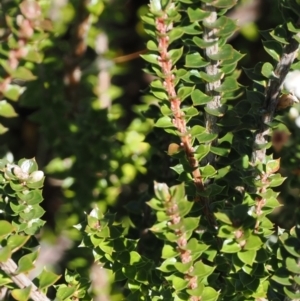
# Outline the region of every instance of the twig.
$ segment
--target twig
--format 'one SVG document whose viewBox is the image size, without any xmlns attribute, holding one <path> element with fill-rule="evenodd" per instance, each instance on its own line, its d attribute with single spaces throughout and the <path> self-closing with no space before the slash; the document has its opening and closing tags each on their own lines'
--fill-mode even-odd
<svg viewBox="0 0 300 301">
<path fill-rule="evenodd" d="M 187 159 L 192 170 L 192 176 L 197 192 L 204 192 L 204 185 L 203 180 L 199 166 L 199 163 L 195 156 L 194 151 L 195 153 L 192 143 L 192 138 L 189 132 L 186 124 L 185 115 L 180 106 L 181 105 L 181 101 L 175 89 L 175 78 L 172 72 L 173 65 L 168 53 L 169 39 L 167 33 L 172 27 L 168 20 L 168 14 L 163 10 L 161 16 L 156 17 L 156 29 L 158 32 L 158 37 L 159 63 L 164 77 L 164 81 L 163 83 L 169 99 L 173 118 L 172 123 L 180 133 L 181 145 L 185 153 Z M 194 201 L 202 201 L 204 206 L 203 209 L 206 217 L 211 226 L 216 227 L 216 221 L 214 216 L 211 211 L 208 200 L 207 198 L 203 198 L 197 195 Z"/>
<path fill-rule="evenodd" d="M 254 150 L 252 156 L 252 162 L 255 163 L 257 159 L 261 162 L 265 162 L 266 148 L 262 147 L 261 146 L 267 143 L 269 139 L 267 137 L 270 133 L 269 124 L 273 119 L 275 113 L 279 98 L 282 84 L 298 52 L 299 44 L 292 36 L 289 40 L 289 44 L 283 49 L 283 54 L 276 67 L 274 74 L 277 78 L 275 79 L 270 79 L 267 87 L 265 100 L 262 109 L 262 115 L 260 127 L 255 136 L 254 146 Z M 300 26 L 300 18 L 295 25 Z M 300 36 L 300 34 L 296 35 Z"/>
<path fill-rule="evenodd" d="M 9 259 L 5 262 L 0 262 L 0 267 L 11 279 L 18 287 L 22 289 L 24 288 L 31 287 L 30 298 L 34 301 L 50 301 L 50 299 L 48 299 L 46 295 L 45 295 L 41 292 L 39 290 L 35 285 L 24 273 L 16 274 L 18 267 L 15 262 L 11 259 Z"/>
<path fill-rule="evenodd" d="M 175 79 L 172 73 L 172 69 L 173 65 L 168 53 L 169 39 L 166 33 L 171 29 L 172 25 L 168 23 L 167 19 L 168 19 L 167 13 L 163 12 L 162 16 L 156 17 L 156 28 L 158 32 L 158 47 L 160 56 L 159 61 L 164 78 L 164 86 L 167 93 L 173 115 L 173 124 L 181 134 L 180 138 L 181 140 L 181 145 L 186 155 L 186 157 L 192 169 L 192 174 L 195 186 L 198 192 L 202 192 L 204 189 L 203 180 L 200 172 L 198 160 L 194 157 L 194 149 L 192 145 L 192 140 L 191 136 L 188 131 L 184 114 L 180 107 L 181 102 L 177 94 L 175 87 Z"/>
<path fill-rule="evenodd" d="M 211 13 L 208 17 L 204 19 L 203 25 L 203 41 L 214 44 L 205 48 L 204 52 L 206 59 L 210 64 L 205 68 L 207 74 L 211 76 L 217 75 L 219 72 L 219 66 L 220 62 L 210 59 L 210 56 L 217 54 L 219 50 L 218 43 L 218 39 L 215 35 L 217 30 L 204 25 L 214 23 L 217 19 L 217 13 L 216 8 L 208 4 L 203 4 L 203 10 Z M 215 90 L 221 86 L 221 80 L 216 80 L 218 81 L 206 83 L 205 88 L 207 95 L 213 96 L 213 98 L 207 105 L 208 108 L 213 109 L 217 109 L 222 108 L 221 101 L 221 97 L 220 93 Z M 206 129 L 211 133 L 218 133 L 217 121 L 217 117 L 210 114 L 206 113 Z M 212 163 L 215 159 L 215 155 L 209 155 L 206 160 L 208 163 Z"/>
</svg>

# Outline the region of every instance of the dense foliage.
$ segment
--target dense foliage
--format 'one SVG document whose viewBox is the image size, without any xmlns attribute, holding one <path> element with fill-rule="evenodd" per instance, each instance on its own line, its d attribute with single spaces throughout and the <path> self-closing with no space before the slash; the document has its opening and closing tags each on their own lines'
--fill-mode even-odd
<svg viewBox="0 0 300 301">
<path fill-rule="evenodd" d="M 151 0 L 140 6 L 131 1 L 79 0 L 59 1 L 7 0 L 0 3 L 0 99 L 1 132 L 0 189 L 0 298 L 7 300 L 170 300 L 213 301 L 276 300 L 300 300 L 299 151 L 299 128 L 298 81 L 290 76 L 299 76 L 300 6 L 299 0 L 279 0 L 272 2 L 271 14 L 264 21 L 275 29 L 261 27 L 258 60 L 241 45 L 252 45 L 257 37 L 259 22 L 238 27 L 232 14 L 245 6 L 261 1 L 213 0 Z M 147 49 L 140 51 L 145 41 Z M 138 90 L 142 87 L 144 91 L 142 97 Z"/>
</svg>

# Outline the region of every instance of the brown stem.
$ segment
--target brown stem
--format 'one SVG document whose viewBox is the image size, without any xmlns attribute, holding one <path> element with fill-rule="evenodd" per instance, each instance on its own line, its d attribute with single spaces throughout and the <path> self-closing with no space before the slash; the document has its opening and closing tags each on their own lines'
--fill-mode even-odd
<svg viewBox="0 0 300 301">
<path fill-rule="evenodd" d="M 11 259 L 9 259 L 5 262 L 0 262 L 0 268 L 7 274 L 18 287 L 22 289 L 24 288 L 31 287 L 30 298 L 34 301 L 49 301 L 50 299 L 46 298 L 48 297 L 41 292 L 40 292 L 33 282 L 24 274 L 23 273 L 17 274 L 16 272 L 18 268 L 17 264 Z"/>
<path fill-rule="evenodd" d="M 192 170 L 192 176 L 197 192 L 204 192 L 204 185 L 201 173 L 199 167 L 199 163 L 194 154 L 194 149 L 192 143 L 192 138 L 188 131 L 184 112 L 180 109 L 181 101 L 177 94 L 175 87 L 175 78 L 173 74 L 173 65 L 168 53 L 169 39 L 167 32 L 172 28 L 172 24 L 168 24 L 167 18 L 167 14 L 164 12 L 161 16 L 156 18 L 156 28 L 158 32 L 158 40 L 159 62 L 162 72 L 164 75 L 164 86 L 167 93 L 173 115 L 173 124 L 180 133 L 181 145 L 185 153 L 187 159 Z M 215 227 L 217 223 L 214 216 L 211 211 L 209 204 L 209 200 L 206 198 L 201 198 L 200 196 L 196 196 L 195 201 L 202 201 L 204 206 L 203 208 L 206 218 L 211 226 Z"/>
<path fill-rule="evenodd" d="M 180 107 L 181 102 L 176 92 L 175 85 L 175 78 L 172 72 L 173 65 L 168 53 L 169 39 L 167 33 L 171 26 L 167 24 L 167 14 L 165 13 L 160 17 L 156 17 L 156 28 L 158 32 L 158 45 L 160 57 L 159 61 L 162 71 L 164 75 L 164 85 L 170 102 L 171 108 L 173 115 L 173 123 L 181 135 L 181 145 L 186 155 L 186 157 L 192 169 L 192 174 L 195 186 L 198 192 L 202 192 L 204 189 L 203 180 L 200 172 L 198 160 L 194 157 L 194 149 L 192 145 L 192 139 L 189 133 L 186 125 L 186 121 L 184 117 L 184 113 Z"/>
<path fill-rule="evenodd" d="M 268 125 L 273 119 L 276 108 L 278 104 L 278 100 L 280 95 L 281 87 L 286 76 L 293 62 L 296 57 L 298 52 L 299 44 L 292 36 L 289 40 L 289 44 L 283 49 L 283 54 L 278 63 L 274 72 L 277 79 L 270 79 L 267 87 L 265 100 L 262 109 L 262 117 L 260 123 L 260 127 L 255 136 L 254 146 L 254 150 L 252 154 L 252 162 L 255 163 L 257 159 L 261 162 L 265 162 L 266 148 L 260 146 L 266 144 L 269 140 L 268 135 L 270 134 L 270 130 Z M 300 18 L 295 25 L 300 26 Z M 300 34 L 296 35 L 300 36 Z"/>
</svg>

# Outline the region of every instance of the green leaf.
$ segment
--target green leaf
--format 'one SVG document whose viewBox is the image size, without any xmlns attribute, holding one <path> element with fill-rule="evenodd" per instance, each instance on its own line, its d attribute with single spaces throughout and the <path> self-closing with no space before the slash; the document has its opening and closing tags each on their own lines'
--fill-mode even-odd
<svg viewBox="0 0 300 301">
<path fill-rule="evenodd" d="M 2 100 L 1 102 L 0 100 L 0 116 L 7 117 L 5 118 L 10 118 L 18 116 L 15 111 L 12 105 L 7 102 L 6 100 Z"/>
<path fill-rule="evenodd" d="M 164 117 L 159 118 L 155 124 L 156 127 L 164 128 L 168 128 L 173 127 L 174 129 L 174 126 L 172 122 L 172 119 L 171 118 L 167 116 L 162 116 Z"/>
<path fill-rule="evenodd" d="M 233 49 L 231 45 L 226 44 L 217 52 L 219 53 L 213 54 L 208 55 L 211 60 L 219 60 L 223 61 L 224 60 L 228 60 L 232 58 L 233 56 Z"/>
<path fill-rule="evenodd" d="M 4 272 L 0 271 L 0 287 L 3 287 L 10 283 L 12 283 L 12 281 Z"/>
<path fill-rule="evenodd" d="M 141 55 L 142 58 L 148 62 L 155 65 L 159 65 L 159 56 L 156 54 L 145 54 Z"/>
<path fill-rule="evenodd" d="M 197 140 L 201 143 L 207 143 L 212 141 L 216 139 L 218 135 L 217 134 L 213 134 L 204 132 L 205 133 L 201 133 L 201 134 L 196 136 Z"/>
<path fill-rule="evenodd" d="M 217 172 L 212 165 L 208 165 L 204 167 L 202 167 L 200 168 L 202 177 L 207 178 L 207 177 L 211 177 L 216 174 L 217 174 Z"/>
<path fill-rule="evenodd" d="M 182 47 L 178 49 L 173 49 L 168 52 L 169 57 L 171 58 L 172 64 L 173 65 L 175 65 L 178 60 L 182 57 L 183 53 L 183 47 Z"/>
<path fill-rule="evenodd" d="M 25 243 L 29 240 L 30 236 L 27 236 L 15 234 L 15 235 L 9 237 L 7 243 L 7 245 L 11 248 L 12 252 L 14 252 L 21 248 Z"/>
<path fill-rule="evenodd" d="M 175 265 L 177 261 L 176 258 L 173 257 L 169 258 L 162 262 L 162 263 L 157 269 L 163 272 L 168 273 L 176 271 Z"/>
<path fill-rule="evenodd" d="M 210 247 L 206 245 L 202 243 L 201 243 L 195 238 L 191 238 L 188 242 L 186 249 L 191 251 L 193 255 L 197 254 L 197 255 L 201 254 L 209 248 Z"/>
<path fill-rule="evenodd" d="M 39 280 L 39 284 L 38 286 L 40 290 L 47 288 L 51 286 L 53 286 L 54 282 L 55 284 L 61 276 L 54 273 L 50 271 L 48 271 L 44 269 L 41 274 L 40 274 L 38 278 Z"/>
<path fill-rule="evenodd" d="M 300 274 L 300 267 L 297 260 L 295 258 L 291 257 L 288 257 L 285 259 L 286 265 L 287 270 L 291 272 L 296 274 Z"/>
<path fill-rule="evenodd" d="M 216 301 L 218 299 L 219 295 L 220 294 L 211 287 L 205 287 L 201 297 L 201 301 Z"/>
<path fill-rule="evenodd" d="M 276 159 L 278 160 L 269 160 L 266 165 L 266 173 L 268 174 L 272 174 L 278 171 L 280 167 L 280 159 Z"/>
<path fill-rule="evenodd" d="M 131 280 L 135 280 L 136 275 L 137 271 L 136 267 L 129 266 L 125 265 L 127 266 L 122 267 L 122 271 L 127 278 L 127 279 Z"/>
<path fill-rule="evenodd" d="M 190 68 L 199 68 L 204 67 L 210 64 L 206 61 L 205 60 L 198 52 L 195 53 L 186 55 L 185 60 L 185 67 Z"/>
<path fill-rule="evenodd" d="M 181 174 L 185 171 L 185 170 L 182 164 L 178 164 L 172 167 L 169 167 L 176 172 L 176 173 L 180 175 Z"/>
<path fill-rule="evenodd" d="M 185 99 L 189 96 L 190 96 L 193 91 L 195 87 L 190 87 L 186 86 L 184 87 L 180 87 L 177 93 L 179 98 L 180 98 L 181 102 L 182 101 Z"/>
<path fill-rule="evenodd" d="M 231 239 L 228 239 L 224 241 L 223 244 L 221 251 L 221 252 L 228 253 L 238 253 L 241 249 L 240 245 Z"/>
<path fill-rule="evenodd" d="M 221 86 L 215 89 L 217 91 L 223 93 L 231 92 L 237 90 L 239 87 L 237 81 L 234 77 L 226 77 Z"/>
<path fill-rule="evenodd" d="M 210 145 L 202 144 L 198 146 L 196 150 L 195 156 L 198 161 L 201 161 L 210 151 Z"/>
<path fill-rule="evenodd" d="M 283 246 L 289 253 L 297 258 L 300 258 L 300 251 L 299 253 L 300 247 L 300 243 L 298 239 L 294 237 L 289 237 L 287 233 L 285 233 L 280 236 L 279 237 L 280 241 L 281 241 Z"/>
<path fill-rule="evenodd" d="M 288 286 L 292 284 L 290 278 L 290 274 L 287 270 L 283 268 L 276 269 L 275 274 L 270 278 L 274 281 L 282 285 L 286 285 Z"/>
<path fill-rule="evenodd" d="M 168 100 L 168 96 L 165 90 L 151 89 L 151 91 L 156 98 L 160 100 Z"/>
<path fill-rule="evenodd" d="M 267 78 L 268 78 L 272 77 L 274 69 L 273 65 L 268 62 L 264 63 L 264 64 L 262 68 L 262 74 Z"/>
<path fill-rule="evenodd" d="M 30 70 L 25 67 L 21 66 L 22 67 L 19 67 L 11 73 L 12 77 L 20 80 L 31 81 L 36 79 L 37 78 Z"/>
<path fill-rule="evenodd" d="M 275 29 L 270 32 L 270 34 L 273 38 L 275 40 L 283 44 L 289 44 L 289 42 L 287 40 L 288 35 L 286 31 L 283 27 L 284 26 L 280 25 L 275 28 Z"/>
<path fill-rule="evenodd" d="M 298 299 L 299 301 L 300 296 L 300 292 L 295 292 L 295 289 L 291 287 L 286 287 L 286 285 L 283 289 L 285 294 L 286 294 L 286 296 L 290 298 L 292 300 L 296 300 Z"/>
<path fill-rule="evenodd" d="M 198 23 L 199 22 L 193 22 L 195 23 L 190 23 L 190 24 L 183 27 L 182 26 L 182 30 L 185 31 L 183 32 L 189 35 L 198 35 L 202 33 L 202 30 Z"/>
<path fill-rule="evenodd" d="M 176 245 L 172 245 L 165 243 L 162 250 L 162 258 L 164 259 L 174 257 L 178 255 L 179 254 L 179 250 L 177 250 L 177 246 Z"/>
<path fill-rule="evenodd" d="M 201 21 L 206 18 L 210 15 L 210 12 L 204 11 L 202 9 L 198 8 L 194 9 L 188 6 L 187 13 L 191 22 L 194 22 Z"/>
<path fill-rule="evenodd" d="M 194 264 L 194 268 L 190 275 L 197 276 L 200 278 L 208 277 L 208 276 L 212 274 L 215 268 L 204 264 L 200 261 L 199 261 Z"/>
<path fill-rule="evenodd" d="M 191 267 L 192 265 L 192 261 L 191 261 L 187 263 L 176 262 L 174 265 L 177 271 L 181 272 L 182 273 L 187 273 Z"/>
<path fill-rule="evenodd" d="M 289 31 L 293 33 L 299 33 L 300 31 L 300 27 L 297 27 L 297 24 L 294 23 L 290 21 L 289 20 L 286 24 Z"/>
<path fill-rule="evenodd" d="M 168 106 L 164 104 L 164 105 L 161 106 L 160 109 L 163 115 L 168 115 L 168 116 L 172 115 L 172 111 L 171 110 Z"/>
<path fill-rule="evenodd" d="M 177 291 L 180 291 L 186 288 L 188 284 L 188 281 L 183 278 L 181 274 L 175 273 L 174 274 L 168 277 L 166 277 L 167 280 L 172 282 L 172 284 L 173 288 Z"/>
<path fill-rule="evenodd" d="M 231 144 L 228 142 L 225 141 L 223 142 L 217 146 L 211 146 L 211 152 L 219 156 L 227 157 L 231 150 Z"/>
<path fill-rule="evenodd" d="M 202 71 L 200 71 L 200 75 L 203 80 L 210 83 L 218 81 L 223 77 L 223 73 L 221 72 L 218 73 L 213 75 L 210 75 Z"/>
<path fill-rule="evenodd" d="M 214 109 L 207 107 L 205 107 L 204 110 L 209 114 L 217 117 L 221 117 L 224 116 L 224 110 L 222 108 L 218 108 Z"/>
<path fill-rule="evenodd" d="M 8 128 L 4 127 L 0 122 L 0 135 L 1 135 L 7 132 L 8 130 Z"/>
<path fill-rule="evenodd" d="M 197 136 L 202 134 L 206 132 L 206 128 L 203 127 L 199 125 L 194 125 L 196 126 L 193 126 L 190 132 L 190 133 L 192 136 L 193 137 L 197 137 Z"/>
<path fill-rule="evenodd" d="M 263 41 L 263 44 L 264 48 L 268 54 L 278 62 L 280 59 L 282 55 L 283 51 L 282 47 L 278 42 L 274 41 Z"/>
<path fill-rule="evenodd" d="M 7 221 L 4 220 L 0 221 L 0 239 L 1 239 L 9 234 L 14 231 L 14 227 Z"/>
<path fill-rule="evenodd" d="M 274 174 L 270 175 L 268 179 L 270 182 L 269 186 L 271 187 L 275 187 L 279 186 L 284 182 L 286 178 L 283 177 L 279 174 Z"/>
<path fill-rule="evenodd" d="M 57 291 L 56 297 L 59 301 L 70 300 L 71 297 L 73 296 L 77 289 L 74 285 L 73 287 L 68 286 L 68 287 L 65 285 L 60 285 Z"/>
<path fill-rule="evenodd" d="M 162 201 L 159 200 L 155 198 L 152 198 L 150 201 L 146 202 L 148 205 L 149 206 L 155 210 L 165 210 L 165 208 Z"/>
<path fill-rule="evenodd" d="M 25 201 L 27 204 L 32 206 L 37 204 L 41 203 L 43 199 L 42 192 L 38 190 L 33 190 L 25 194 L 21 192 L 18 192 L 17 195 L 19 199 Z"/>
<path fill-rule="evenodd" d="M 216 33 L 216 36 L 225 39 L 223 38 L 228 38 L 233 35 L 236 30 L 237 30 L 237 26 L 235 21 L 229 18 L 226 18 L 226 22 L 223 27 L 219 29 Z"/>
<path fill-rule="evenodd" d="M 260 249 L 261 245 L 262 245 L 262 241 L 261 240 L 258 236 L 254 235 L 251 235 L 251 236 L 247 238 L 246 243 L 244 247 L 244 250 L 256 250 Z"/>
<path fill-rule="evenodd" d="M 16 85 L 9 85 L 6 90 L 3 91 L 3 95 L 7 98 L 13 101 L 17 101 L 24 90 L 24 88 Z"/>
<path fill-rule="evenodd" d="M 17 273 L 24 273 L 28 272 L 34 268 L 35 267 L 33 263 L 36 260 L 38 253 L 37 251 L 30 253 L 26 255 L 25 255 L 19 259 L 18 264 L 18 268 L 16 272 Z"/>
<path fill-rule="evenodd" d="M 231 226 L 227 225 L 224 225 L 220 227 L 218 233 L 218 237 L 227 239 L 231 239 L 235 238 L 235 233 L 237 230 L 237 229 Z"/>
<path fill-rule="evenodd" d="M 204 105 L 210 102 L 213 98 L 213 96 L 209 96 L 204 93 L 201 91 L 197 89 L 192 92 L 191 97 L 194 106 L 200 105 Z"/>
<path fill-rule="evenodd" d="M 229 216 L 228 215 L 228 214 L 221 212 L 218 212 L 214 213 L 214 214 L 218 220 L 219 220 L 226 224 L 231 225 L 232 225 L 232 222 Z"/>
<path fill-rule="evenodd" d="M 8 246 L 4 246 L 6 247 L 1 247 L 0 250 L 0 262 L 6 262 L 11 256 L 11 252 L 12 254 L 11 248 Z"/>
<path fill-rule="evenodd" d="M 27 62 L 28 61 L 39 64 L 43 61 L 43 57 L 42 52 L 39 52 L 33 49 L 30 49 L 27 54 L 24 58 Z"/>
<path fill-rule="evenodd" d="M 183 31 L 180 27 L 176 27 L 174 28 L 170 31 L 168 33 L 169 41 L 169 45 L 173 42 L 179 39 L 180 39 L 184 32 Z"/>
<path fill-rule="evenodd" d="M 193 41 L 199 48 L 204 49 L 208 47 L 210 47 L 218 43 L 216 42 L 218 41 L 206 41 L 201 38 L 197 36 L 195 36 L 194 38 L 193 36 Z"/>
<path fill-rule="evenodd" d="M 199 114 L 198 110 L 194 107 L 188 107 L 187 109 L 183 109 L 183 110 L 185 113 L 185 117 L 189 117 L 198 116 Z"/>
<path fill-rule="evenodd" d="M 151 51 L 158 51 L 158 49 L 157 45 L 153 40 L 149 40 L 147 43 L 147 47 L 146 45 L 147 49 L 149 49 Z"/>
<path fill-rule="evenodd" d="M 246 264 L 250 265 L 251 266 L 253 265 L 257 252 L 254 250 L 249 250 L 247 251 L 242 251 L 237 253 L 237 255 L 240 260 Z"/>
<path fill-rule="evenodd" d="M 206 197 L 213 196 L 217 195 L 221 193 L 225 187 L 226 186 L 220 186 L 214 183 L 208 186 L 207 187 L 204 192 L 199 192 L 199 195 Z"/>
<path fill-rule="evenodd" d="M 25 301 L 29 300 L 31 290 L 31 286 L 28 286 L 28 287 L 21 289 L 15 289 L 11 291 L 11 294 L 15 300 L 20 301 Z"/>
</svg>

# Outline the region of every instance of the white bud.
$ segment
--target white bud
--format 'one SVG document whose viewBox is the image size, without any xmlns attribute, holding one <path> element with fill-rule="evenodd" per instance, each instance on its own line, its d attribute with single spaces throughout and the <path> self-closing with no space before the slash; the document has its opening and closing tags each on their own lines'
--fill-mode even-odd
<svg viewBox="0 0 300 301">
<path fill-rule="evenodd" d="M 295 121 L 296 126 L 299 128 L 300 128 L 300 116 L 298 116 Z"/>
<path fill-rule="evenodd" d="M 295 107 L 291 107 L 289 111 L 289 117 L 294 120 L 295 119 L 299 116 L 299 112 Z"/>
<path fill-rule="evenodd" d="M 152 0 L 150 3 L 150 5 L 151 9 L 155 12 L 161 11 L 161 9 L 162 9 L 160 0 Z"/>
<path fill-rule="evenodd" d="M 283 83 L 283 86 L 285 90 L 286 90 L 297 97 L 299 100 L 300 98 L 300 70 L 295 70 L 288 73 Z"/>
</svg>

